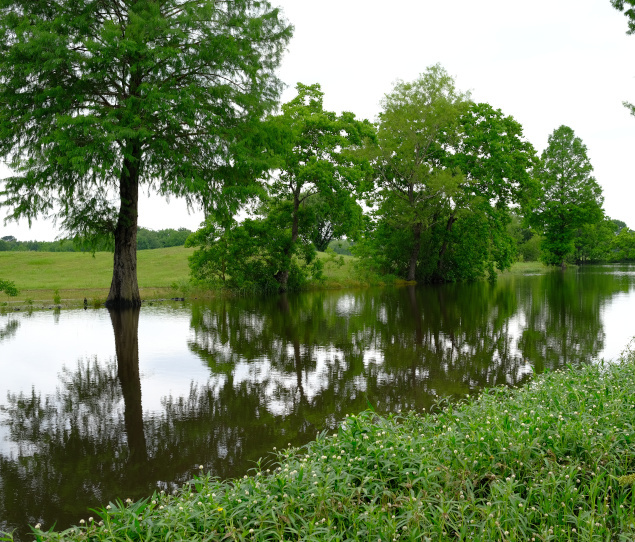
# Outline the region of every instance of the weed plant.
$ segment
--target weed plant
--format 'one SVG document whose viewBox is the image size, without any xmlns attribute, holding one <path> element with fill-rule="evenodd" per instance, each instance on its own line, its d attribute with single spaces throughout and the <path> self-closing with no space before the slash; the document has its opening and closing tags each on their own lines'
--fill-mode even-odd
<svg viewBox="0 0 635 542">
<path fill-rule="evenodd" d="M 174 494 L 158 493 L 143 501 L 117 501 L 79 521 L 79 525 L 62 532 L 44 531 L 48 526 L 35 526 L 35 539 L 45 541 L 69 540 L 120 541 L 152 540 L 339 541 L 471 540 L 478 541 L 623 541 L 635 539 L 635 353 L 627 352 L 618 363 L 593 365 L 542 375 L 521 389 L 495 388 L 458 404 L 439 403 L 433 413 L 399 413 L 383 417 L 370 411 L 346 417 L 335 434 L 321 434 L 305 447 L 274 452 L 277 466 L 270 470 L 259 464 L 252 475 L 229 481 L 216 480 L 202 473 Z"/>
</svg>

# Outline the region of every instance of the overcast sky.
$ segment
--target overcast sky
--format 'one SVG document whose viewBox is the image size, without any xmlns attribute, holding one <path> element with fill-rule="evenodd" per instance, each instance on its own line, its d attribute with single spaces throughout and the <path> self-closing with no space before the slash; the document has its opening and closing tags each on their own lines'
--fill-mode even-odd
<svg viewBox="0 0 635 542">
<path fill-rule="evenodd" d="M 635 102 L 635 36 L 626 36 L 627 17 L 612 8 L 609 0 L 534 0 L 530 2 L 513 2 L 509 0 L 457 0 L 443 2 L 427 0 L 393 0 L 390 4 L 377 0 L 272 0 L 296 28 L 278 74 L 287 85 L 282 101 L 292 99 L 296 82 L 322 84 L 325 108 L 339 112 L 352 111 L 360 118 L 375 120 L 382 96 L 391 90 L 396 79 L 413 80 L 429 66 L 439 62 L 455 79 L 458 90 L 471 90 L 473 99 L 491 104 L 522 123 L 525 135 L 540 153 L 545 148 L 549 134 L 562 124 L 571 127 L 587 146 L 596 177 L 604 192 L 606 214 L 635 228 L 635 120 L 622 105 L 623 100 Z M 200 213 L 188 214 L 183 203 L 173 199 L 168 205 L 160 198 L 141 197 L 139 225 L 153 229 L 186 227 L 195 230 L 203 217 Z M 38 221 L 29 232 L 27 224 L 0 224 L 0 236 L 15 235 L 19 240 L 51 240 L 57 235 L 50 222 Z"/>
</svg>

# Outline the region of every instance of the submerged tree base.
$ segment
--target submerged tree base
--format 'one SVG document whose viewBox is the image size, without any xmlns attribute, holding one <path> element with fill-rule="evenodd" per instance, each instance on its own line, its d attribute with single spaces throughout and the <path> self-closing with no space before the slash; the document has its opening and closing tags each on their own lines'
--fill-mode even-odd
<svg viewBox="0 0 635 542">
<path fill-rule="evenodd" d="M 496 388 L 458 405 L 440 403 L 435 414 L 406 413 L 381 417 L 369 412 L 347 418 L 334 435 L 321 434 L 306 447 L 277 452 L 278 465 L 273 470 L 256 468 L 253 476 L 225 482 L 202 476 L 171 496 L 162 492 L 140 502 L 115 502 L 61 534 L 34 529 L 38 540 L 163 540 L 175 538 L 193 540 L 436 540 L 632 540 L 635 536 L 635 498 L 632 488 L 635 470 L 635 355 L 631 350 L 615 365 L 596 364 L 540 376 L 522 389 Z"/>
</svg>

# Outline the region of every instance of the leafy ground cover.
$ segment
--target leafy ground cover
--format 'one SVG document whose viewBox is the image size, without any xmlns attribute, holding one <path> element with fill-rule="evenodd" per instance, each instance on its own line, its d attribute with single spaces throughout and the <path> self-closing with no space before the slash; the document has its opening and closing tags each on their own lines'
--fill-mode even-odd
<svg viewBox="0 0 635 542">
<path fill-rule="evenodd" d="M 78 525 L 63 532 L 46 531 L 50 526 L 35 526 L 34 536 L 41 541 L 76 540 L 215 540 L 396 541 L 407 540 L 558 541 L 633 540 L 635 536 L 635 352 L 627 351 L 618 363 L 590 365 L 542 375 L 521 389 L 496 388 L 458 404 L 439 404 L 433 413 L 398 413 L 384 417 L 368 412 L 346 417 L 335 434 L 322 434 L 305 447 L 274 452 L 275 466 L 258 465 L 251 476 L 228 481 L 215 480 L 203 473 L 174 494 L 158 493 L 142 501 L 116 501 L 80 520 Z"/>
</svg>

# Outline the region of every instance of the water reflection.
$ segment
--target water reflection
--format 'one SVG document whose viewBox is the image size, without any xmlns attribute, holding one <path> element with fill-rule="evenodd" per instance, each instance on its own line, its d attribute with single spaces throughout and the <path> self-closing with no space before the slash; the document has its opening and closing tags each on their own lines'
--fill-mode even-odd
<svg viewBox="0 0 635 542">
<path fill-rule="evenodd" d="M 20 324 L 19 320 L 12 318 L 11 317 L 4 325 L 0 327 L 0 343 L 4 340 L 12 337 L 15 335 Z"/>
<path fill-rule="evenodd" d="M 534 360 L 536 370 L 540 372 L 547 368 L 554 368 L 577 362 L 581 359 L 597 358 L 604 346 L 605 332 L 601 317 L 602 309 L 611 298 L 619 293 L 627 293 L 632 288 L 633 276 L 624 272 L 614 273 L 598 273 L 589 268 L 588 272 L 576 272 L 572 270 L 565 273 L 556 272 L 537 277 L 519 286 L 520 296 L 524 301 L 521 309 L 524 323 L 519 346 L 525 357 Z"/>
<path fill-rule="evenodd" d="M 138 331 L 140 308 L 121 310 L 109 310 L 114 333 L 117 364 L 117 373 L 122 393 L 124 404 L 124 423 L 131 463 L 140 465 L 144 465 L 148 459 L 144 428 L 139 365 Z"/>
<path fill-rule="evenodd" d="M 460 397 L 494 385 L 525 383 L 533 370 L 553 369 L 598 357 L 605 347 L 606 335 L 603 319 L 616 296 L 633 295 L 633 274 L 627 267 L 620 272 L 591 270 L 524 277 L 505 277 L 500 283 L 336 292 L 320 292 L 253 299 L 217 299 L 162 315 L 174 331 L 176 319 L 189 314 L 189 333 L 175 332 L 172 342 L 183 347 L 165 360 L 158 351 L 143 365 L 139 325 L 156 314 L 149 309 L 112 312 L 103 320 L 114 331 L 114 355 L 99 351 L 89 358 L 75 355 L 71 347 L 57 372 L 57 387 L 55 393 L 27 387 L 11 389 L 0 410 L 0 498 L 0 530 L 18 527 L 17 538 L 25 538 L 28 524 L 65 526 L 87 516 L 87 509 L 116 498 L 141 497 L 189 478 L 200 463 L 222 478 L 242 475 L 272 448 L 307 442 L 319 431 L 334 427 L 345 415 L 371 406 L 379 411 L 431 407 L 438 396 Z M 20 352 L 29 350 L 19 337 L 30 325 L 41 334 L 39 315 L 26 319 L 13 316 L 0 324 L 2 346 L 14 342 Z M 53 316 L 60 343 L 50 350 L 66 346 L 64 314 Z M 169 383 L 179 371 L 190 387 L 172 394 Z M 158 388 L 150 383 L 160 374 L 167 374 Z M 157 333 L 165 333 L 166 325 L 151 324 Z M 192 362 L 205 369 L 195 378 Z M 19 360 L 27 368 L 38 360 Z"/>
</svg>

